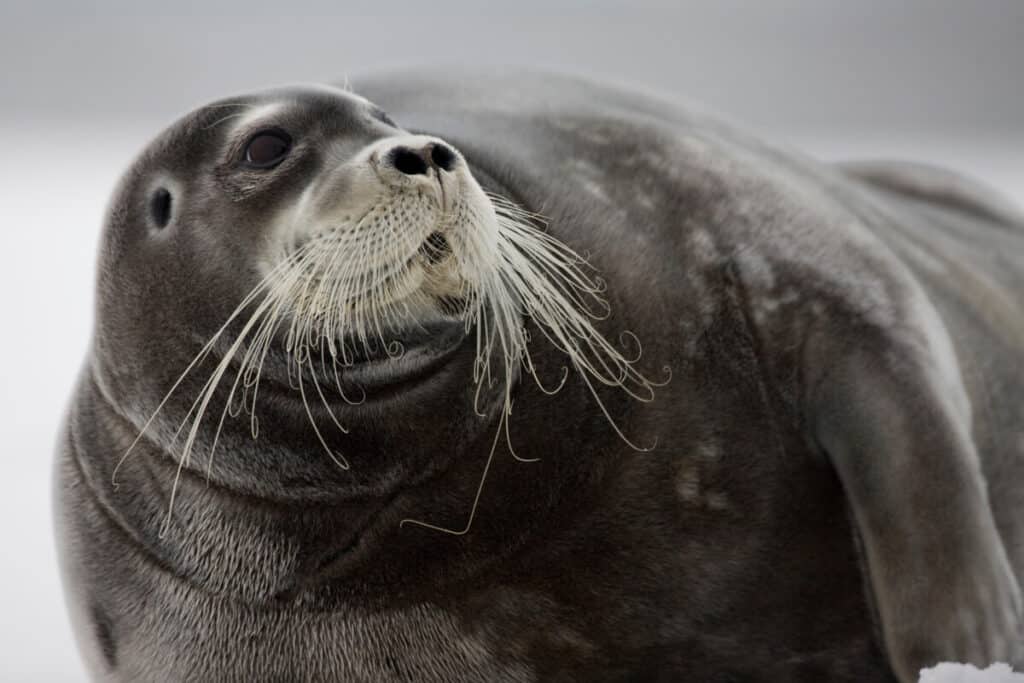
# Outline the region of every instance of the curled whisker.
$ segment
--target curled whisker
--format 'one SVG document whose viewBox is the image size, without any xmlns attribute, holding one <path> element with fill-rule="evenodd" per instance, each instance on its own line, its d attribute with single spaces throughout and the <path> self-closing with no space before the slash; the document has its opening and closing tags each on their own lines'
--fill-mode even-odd
<svg viewBox="0 0 1024 683">
<path fill-rule="evenodd" d="M 400 217 L 383 202 L 370 207 L 363 215 L 327 225 L 304 226 L 302 245 L 294 247 L 246 298 L 190 364 L 156 409 L 158 413 L 184 380 L 211 356 L 217 343 L 226 346 L 173 437 L 185 434 L 162 534 L 169 528 L 178 484 L 215 395 L 227 392 L 206 459 L 207 477 L 226 420 L 248 412 L 252 439 L 260 435 L 256 412 L 261 376 L 271 349 L 283 352 L 282 373 L 288 386 L 298 392 L 309 425 L 326 454 L 344 471 L 351 466 L 321 430 L 322 411 L 342 434 L 348 434 L 330 384 L 347 405 L 359 405 L 367 399 L 366 389 L 357 385 L 360 396 L 348 396 L 343 369 L 383 353 L 391 360 L 407 353 L 394 331 L 426 328 L 421 312 L 431 305 L 448 319 L 461 315 L 467 335 L 475 333 L 475 355 L 471 367 L 473 413 L 498 423 L 464 526 L 455 529 L 407 517 L 399 523 L 461 536 L 471 529 L 502 436 L 513 460 L 534 463 L 538 458 L 518 454 L 513 445 L 513 400 L 518 381 L 525 376 L 544 395 L 553 396 L 564 388 L 572 374 L 579 375 L 589 397 L 618 439 L 637 452 L 655 448 L 627 435 L 601 395 L 614 389 L 637 401 L 653 401 L 655 389 L 670 381 L 671 369 L 664 365 L 665 380 L 653 381 L 638 367 L 645 354 L 639 337 L 630 330 L 619 332 L 616 346 L 598 328 L 611 326 L 612 305 L 605 296 L 609 283 L 590 266 L 590 255 L 548 234 L 546 219 L 494 194 L 488 201 L 462 202 L 459 223 L 452 214 L 437 223 Z M 444 231 L 451 245 L 444 272 L 421 252 L 425 241 L 436 230 Z M 459 296 L 460 306 L 449 309 L 427 296 L 431 288 Z M 561 365 L 541 363 L 540 349 L 558 355 Z M 415 207 L 426 201 L 421 193 L 409 192 L 402 196 Z M 559 367 L 557 377 L 542 377 L 538 367 Z M 233 340 L 225 341 L 228 326 L 241 326 Z M 113 476 L 132 450 L 134 441 L 116 467 Z M 233 112 L 209 125 L 216 125 L 240 113 Z M 143 427 L 136 442 L 156 417 L 156 412 Z"/>
<path fill-rule="evenodd" d="M 625 330 L 619 333 L 619 339 L 621 347 L 626 347 L 630 344 L 636 345 L 636 353 L 634 357 L 630 358 L 623 358 L 631 365 L 637 363 L 641 359 L 643 351 L 641 342 L 640 341 L 636 334 L 629 330 Z"/>
<path fill-rule="evenodd" d="M 344 455 L 330 447 L 320 430 L 309 406 L 302 381 L 300 371 L 298 375 L 298 385 L 304 407 L 310 424 L 318 440 L 327 454 L 341 469 L 346 470 L 350 469 L 350 465 Z"/>
<path fill-rule="evenodd" d="M 516 461 L 523 463 L 532 463 L 540 461 L 541 457 L 526 458 L 519 456 L 516 452 L 513 446 L 509 426 L 510 421 L 508 418 L 511 414 L 513 402 L 509 400 L 504 417 L 501 421 L 504 425 L 504 429 L 505 439 L 509 452 Z"/>
<path fill-rule="evenodd" d="M 546 387 L 539 377 L 533 364 L 530 361 L 526 366 L 528 374 L 533 378 L 536 385 L 541 392 L 549 396 L 553 396 L 560 392 L 567 382 L 569 375 L 569 367 L 563 365 L 561 368 L 561 375 L 558 382 L 551 388 Z"/>
<path fill-rule="evenodd" d="M 345 434 L 349 433 L 348 429 L 343 426 L 331 407 L 330 403 L 324 395 L 316 378 L 315 371 L 312 366 L 312 361 L 309 365 L 312 377 L 312 381 L 316 391 L 328 415 L 339 431 Z"/>
</svg>

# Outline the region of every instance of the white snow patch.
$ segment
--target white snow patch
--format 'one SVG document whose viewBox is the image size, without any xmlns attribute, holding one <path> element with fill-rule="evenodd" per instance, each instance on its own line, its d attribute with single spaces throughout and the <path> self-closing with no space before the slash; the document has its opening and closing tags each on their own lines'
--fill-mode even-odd
<svg viewBox="0 0 1024 683">
<path fill-rule="evenodd" d="M 1003 663 L 993 664 L 986 669 L 981 670 L 970 664 L 958 664 L 946 662 L 929 669 L 922 669 L 919 683 L 1024 683 L 1024 673 L 1014 673 L 1008 665 Z"/>
</svg>

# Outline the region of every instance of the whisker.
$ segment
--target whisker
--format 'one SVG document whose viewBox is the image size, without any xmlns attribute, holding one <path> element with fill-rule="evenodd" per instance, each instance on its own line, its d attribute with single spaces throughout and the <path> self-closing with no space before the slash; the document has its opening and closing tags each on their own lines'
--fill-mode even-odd
<svg viewBox="0 0 1024 683">
<path fill-rule="evenodd" d="M 664 366 L 665 380 L 652 380 L 638 368 L 645 351 L 637 335 L 625 328 L 612 344 L 597 327 L 609 323 L 613 308 L 605 296 L 607 285 L 584 256 L 546 231 L 546 220 L 502 197 L 471 189 L 456 211 L 441 221 L 417 223 L 408 217 L 413 209 L 394 210 L 400 200 L 415 208 L 429 200 L 410 191 L 377 204 L 361 216 L 328 225 L 300 226 L 292 220 L 294 234 L 308 234 L 301 246 L 286 254 L 242 301 L 174 383 L 113 470 L 113 483 L 122 464 L 186 378 L 208 359 L 221 342 L 226 346 L 172 437 L 172 443 L 185 433 L 161 534 L 169 528 L 182 470 L 188 466 L 213 398 L 227 392 L 207 453 L 207 478 L 227 419 L 249 412 L 249 431 L 254 439 L 258 436 L 257 404 L 260 381 L 272 347 L 282 345 L 283 376 L 299 394 L 308 423 L 325 452 L 341 469 L 350 470 L 350 462 L 325 437 L 310 399 L 315 397 L 339 432 L 348 434 L 329 386 L 332 382 L 342 401 L 355 406 L 367 399 L 363 387 L 357 401 L 346 394 L 342 369 L 379 352 L 395 358 L 406 352 L 394 331 L 426 328 L 421 312 L 431 306 L 445 316 L 462 315 L 467 335 L 475 331 L 475 355 L 471 370 L 473 412 L 482 417 L 497 416 L 496 431 L 463 528 L 451 528 L 408 517 L 399 523 L 462 536 L 472 528 L 500 441 L 504 441 L 512 458 L 522 463 L 538 460 L 517 454 L 513 441 L 513 398 L 517 381 L 524 375 L 545 395 L 559 394 L 575 373 L 616 437 L 635 451 L 650 451 L 658 442 L 643 446 L 626 434 L 601 395 L 607 386 L 641 402 L 653 400 L 655 390 L 671 379 L 671 370 Z M 434 231 L 441 231 L 449 245 L 445 259 L 427 259 L 421 248 Z M 553 349 L 566 362 L 548 371 L 537 348 Z M 462 304 L 457 308 L 443 307 L 436 292 L 451 296 L 453 283 Z M 239 331 L 229 344 L 223 338 L 236 323 Z M 243 113 L 233 112 L 209 125 L 215 125 Z M 236 371 L 228 387 L 224 376 Z"/>
<path fill-rule="evenodd" d="M 405 518 L 399 522 L 399 526 L 413 525 L 455 536 L 461 536 L 468 533 L 475 518 L 485 483 L 496 453 L 498 443 L 503 430 L 501 423 L 497 429 L 473 500 L 465 526 L 458 530 L 438 525 L 412 518 Z M 507 418 L 506 412 L 502 411 L 500 419 L 503 423 Z"/>
</svg>

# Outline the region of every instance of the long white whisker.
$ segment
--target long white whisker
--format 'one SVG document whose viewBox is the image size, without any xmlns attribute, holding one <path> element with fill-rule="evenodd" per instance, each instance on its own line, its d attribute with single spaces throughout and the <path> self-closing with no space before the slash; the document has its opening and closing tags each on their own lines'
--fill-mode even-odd
<svg viewBox="0 0 1024 683">
<path fill-rule="evenodd" d="M 347 459 L 327 442 L 309 400 L 314 395 L 341 434 L 349 433 L 323 385 L 333 382 L 343 402 L 354 405 L 366 399 L 366 391 L 357 402 L 347 397 L 339 370 L 377 352 L 393 357 L 404 353 L 395 330 L 426 329 L 422 311 L 430 308 L 453 316 L 436 291 L 450 297 L 455 286 L 467 335 L 475 328 L 472 409 L 485 418 L 493 401 L 498 401 L 496 431 L 464 528 L 452 529 L 409 518 L 401 522 L 455 535 L 468 533 L 476 516 L 485 484 L 502 437 L 513 459 L 527 463 L 537 459 L 519 456 L 513 445 L 512 408 L 516 381 L 524 374 L 546 395 L 555 395 L 565 387 L 572 372 L 579 375 L 588 393 L 617 437 L 634 450 L 647 451 L 657 445 L 641 446 L 625 434 L 601 396 L 602 387 L 615 388 L 636 401 L 651 401 L 657 388 L 669 380 L 652 381 L 637 367 L 644 351 L 638 337 L 627 329 L 619 334 L 616 346 L 596 326 L 610 318 L 613 309 L 604 295 L 606 285 L 581 254 L 544 231 L 542 218 L 497 195 L 484 195 L 477 186 L 448 216 L 421 224 L 410 222 L 400 200 L 419 208 L 429 199 L 408 190 L 383 199 L 357 218 L 326 225 L 303 226 L 292 223 L 293 234 L 309 234 L 303 244 L 282 259 L 242 301 L 174 383 L 113 470 L 114 484 L 120 467 L 183 381 L 209 358 L 232 324 L 241 327 L 210 373 L 173 436 L 172 443 L 185 432 L 162 534 L 169 528 L 181 473 L 189 464 L 207 411 L 236 361 L 238 366 L 213 434 L 207 460 L 207 477 L 227 419 L 248 410 L 252 437 L 258 437 L 257 404 L 261 376 L 273 345 L 283 344 L 283 375 L 299 394 L 311 428 L 326 453 L 342 470 L 351 468 Z M 439 232 L 450 242 L 443 269 L 421 251 L 432 232 Z M 538 347 L 558 352 L 565 361 L 555 377 L 544 377 Z"/>
<path fill-rule="evenodd" d="M 503 430 L 500 423 L 494 437 L 469 513 L 465 526 L 458 530 L 445 527 L 412 518 L 407 518 L 400 521 L 399 526 L 411 525 L 420 526 L 432 530 L 456 536 L 465 535 L 471 529 L 479 504 L 487 477 L 493 462 L 499 440 Z M 500 420 L 504 422 L 507 418 L 506 412 L 502 411 Z"/>
</svg>

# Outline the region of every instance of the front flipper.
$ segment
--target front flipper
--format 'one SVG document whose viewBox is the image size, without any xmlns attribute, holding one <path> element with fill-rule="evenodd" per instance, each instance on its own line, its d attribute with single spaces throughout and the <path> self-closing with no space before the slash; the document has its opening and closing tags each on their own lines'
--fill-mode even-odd
<svg viewBox="0 0 1024 683">
<path fill-rule="evenodd" d="M 811 429 L 840 476 L 862 543 L 864 560 L 891 665 L 901 681 L 917 681 L 919 669 L 944 661 L 961 661 L 983 666 L 995 661 L 1021 663 L 1023 647 L 1021 593 L 993 519 L 982 469 L 970 432 L 970 411 L 947 340 L 930 340 L 925 334 L 914 343 L 877 330 L 827 334 L 829 342 L 813 344 L 807 406 Z"/>
</svg>

